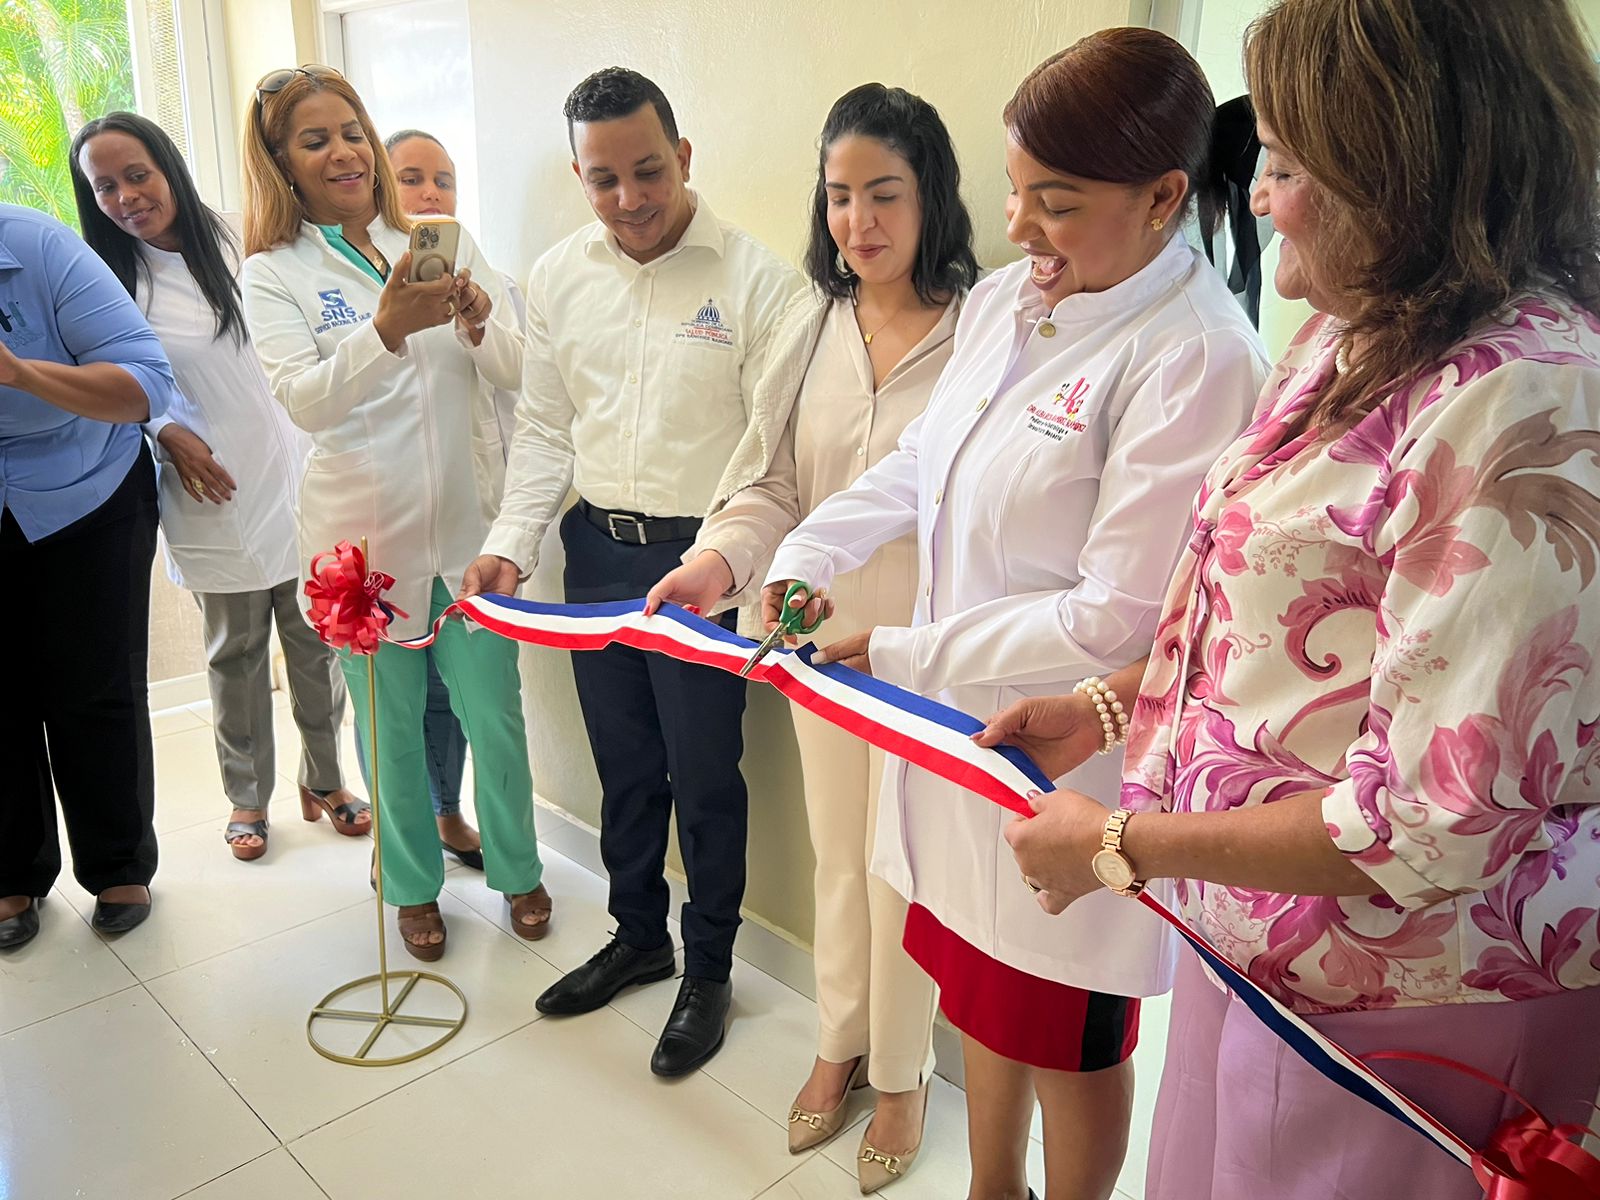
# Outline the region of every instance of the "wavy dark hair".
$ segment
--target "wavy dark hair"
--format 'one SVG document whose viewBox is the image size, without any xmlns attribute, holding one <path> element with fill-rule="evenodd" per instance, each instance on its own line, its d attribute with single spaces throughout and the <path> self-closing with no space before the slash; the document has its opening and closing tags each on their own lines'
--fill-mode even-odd
<svg viewBox="0 0 1600 1200">
<path fill-rule="evenodd" d="M 912 271 L 912 283 L 921 302 L 930 306 L 970 289 L 978 275 L 970 215 L 960 195 L 960 173 L 957 157 L 947 129 L 933 104 L 903 89 L 870 82 L 850 90 L 837 100 L 827 116 L 820 138 L 818 169 L 812 204 L 812 217 L 804 264 L 809 277 L 824 294 L 840 300 L 853 295 L 855 277 L 838 269 L 838 250 L 827 223 L 826 161 L 833 144 L 850 135 L 874 138 L 905 159 L 916 175 L 922 218 L 918 250 Z"/>
<path fill-rule="evenodd" d="M 1337 247 L 1337 263 L 1311 264 L 1338 277 L 1317 281 L 1343 301 L 1346 339 L 1359 338 L 1362 352 L 1323 391 L 1307 423 L 1334 433 L 1439 362 L 1456 344 L 1521 291 L 1554 283 L 1581 307 L 1600 313 L 1600 73 L 1586 51 L 1587 39 L 1566 0 L 1284 0 L 1250 26 L 1245 42 L 1245 67 L 1256 112 L 1311 181 L 1323 247 Z"/>
<path fill-rule="evenodd" d="M 238 240 L 220 216 L 202 201 L 179 150 L 166 132 L 148 118 L 120 110 L 86 123 L 71 142 L 69 165 L 83 239 L 106 263 L 131 295 L 137 300 L 140 274 L 148 281 L 148 268 L 139 251 L 140 239 L 123 231 L 101 211 L 80 161 L 81 151 L 94 136 L 113 131 L 137 138 L 149 152 L 152 165 L 165 176 L 175 207 L 174 225 L 185 264 L 214 313 L 216 338 L 231 335 L 237 345 L 247 340 L 238 283 L 227 251 L 238 257 Z"/>
</svg>

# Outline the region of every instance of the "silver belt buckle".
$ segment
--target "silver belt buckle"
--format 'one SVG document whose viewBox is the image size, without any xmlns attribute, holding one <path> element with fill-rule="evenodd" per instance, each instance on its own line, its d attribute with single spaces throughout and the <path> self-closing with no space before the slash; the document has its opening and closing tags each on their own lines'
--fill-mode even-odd
<svg viewBox="0 0 1600 1200">
<path fill-rule="evenodd" d="M 630 542 L 641 546 L 647 544 L 644 522 L 627 514 L 607 513 L 608 532 L 613 539 L 622 542 Z M 632 537 L 625 537 L 619 530 L 619 524 L 624 528 L 632 528 Z"/>
</svg>

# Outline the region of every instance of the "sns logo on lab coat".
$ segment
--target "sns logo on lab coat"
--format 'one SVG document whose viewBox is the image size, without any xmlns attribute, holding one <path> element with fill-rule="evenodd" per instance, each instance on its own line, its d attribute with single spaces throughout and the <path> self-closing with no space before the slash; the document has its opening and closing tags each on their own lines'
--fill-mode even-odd
<svg viewBox="0 0 1600 1200">
<path fill-rule="evenodd" d="M 734 340 L 734 330 L 724 322 L 721 311 L 709 297 L 705 304 L 700 307 L 692 320 L 682 323 L 679 332 L 674 335 L 674 342 L 711 346 L 731 350 Z"/>
<path fill-rule="evenodd" d="M 373 316 L 370 312 L 360 313 L 345 299 L 341 289 L 318 291 L 318 298 L 322 306 L 320 316 L 322 323 L 315 328 L 313 332 L 319 335 L 334 327 L 359 324 Z"/>
<path fill-rule="evenodd" d="M 1045 404 L 1029 403 L 1026 415 L 1027 427 L 1032 431 L 1043 435 L 1055 441 L 1062 441 L 1071 433 L 1083 433 L 1087 427 L 1079 417 L 1091 387 L 1086 378 L 1080 377 L 1076 382 L 1065 384 Z"/>
</svg>

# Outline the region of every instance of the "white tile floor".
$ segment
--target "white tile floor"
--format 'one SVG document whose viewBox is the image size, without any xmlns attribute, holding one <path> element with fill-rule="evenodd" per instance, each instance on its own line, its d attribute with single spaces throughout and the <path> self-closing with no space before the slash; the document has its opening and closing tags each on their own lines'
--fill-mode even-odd
<svg viewBox="0 0 1600 1200">
<path fill-rule="evenodd" d="M 292 778 L 297 740 L 280 707 L 279 784 L 269 856 L 258 864 L 237 863 L 226 853 L 208 704 L 158 714 L 155 724 L 162 861 L 152 919 L 122 940 L 104 941 L 86 924 L 93 901 L 67 876 L 43 908 L 43 932 L 29 947 L 0 956 L 0 1200 L 354 1200 L 682 1197 L 686 1200 L 844 1200 L 856 1194 L 851 1158 L 870 1101 L 861 1093 L 852 1129 L 821 1151 L 795 1159 L 786 1153 L 783 1117 L 813 1054 L 815 1006 L 804 996 L 742 961 L 736 967 L 735 1019 L 725 1049 L 701 1073 L 669 1084 L 648 1073 L 648 1056 L 676 991 L 667 983 L 626 994 L 602 1012 L 571 1020 L 542 1020 L 532 1007 L 535 994 L 598 948 L 610 931 L 603 882 L 567 858 L 545 852 L 558 917 L 549 939 L 534 946 L 510 934 L 504 904 L 474 871 L 451 870 L 443 899 L 451 946 L 440 967 L 470 998 L 467 1026 L 443 1048 L 412 1064 L 368 1070 L 338 1065 L 318 1057 L 305 1042 L 305 1014 L 332 986 L 375 969 L 374 916 L 366 879 L 367 842 L 299 821 Z M 936 1079 L 922 1162 L 887 1194 L 899 1200 L 962 1200 L 966 1184 L 963 1092 Z M 1145 1134 L 1166 1023 L 1164 1004 L 1148 1004 L 1139 1062 L 1142 1085 L 1122 1200 L 1142 1195 Z M 1030 1175 L 1042 1187 L 1042 1149 L 1030 1142 Z"/>
</svg>

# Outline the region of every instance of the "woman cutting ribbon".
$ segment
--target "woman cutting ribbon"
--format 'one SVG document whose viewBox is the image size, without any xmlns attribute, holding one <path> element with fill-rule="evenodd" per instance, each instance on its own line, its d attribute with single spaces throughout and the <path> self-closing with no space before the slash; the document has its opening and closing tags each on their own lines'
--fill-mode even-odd
<svg viewBox="0 0 1600 1200">
<path fill-rule="evenodd" d="M 1393 1050 L 1454 1058 L 1509 1084 L 1557 1123 L 1591 1124 L 1600 1077 L 1600 805 L 1596 801 L 1600 623 L 1600 205 L 1600 79 L 1565 0 L 1493 6 L 1464 0 L 1284 0 L 1250 29 L 1245 63 L 1269 158 L 1253 199 L 1283 240 L 1275 287 L 1317 308 L 1264 390 L 1255 424 L 1216 462 L 1201 492 L 1137 708 L 1115 830 L 1097 799 L 1066 791 L 1038 799 L 1040 815 L 1007 831 L 1049 911 L 1110 898 L 1101 881 L 1130 894 L 1144 881 L 1175 878 L 1183 916 L 1269 993 L 1354 1054 Z M 1304 1064 L 1190 961 L 1179 979 L 1147 1180 L 1150 1200 L 1363 1198 L 1454 1200 L 1480 1194 L 1469 1173 Z M 1431 1064 L 1382 1061 L 1375 1069 L 1476 1148 L 1521 1106 Z M 996 719 L 983 741 L 1016 740 L 1057 767 L 1079 755 L 1059 737 L 1086 717 L 1073 700 L 1029 700 Z"/>
<path fill-rule="evenodd" d="M 1006 110 L 1009 238 L 1029 256 L 976 285 L 962 311 L 953 354 L 923 415 L 908 427 L 898 447 L 848 489 L 822 502 L 781 545 L 767 578 L 766 613 L 774 621 L 788 583 L 800 579 L 820 591 L 894 538 L 915 533 L 920 574 L 911 626 L 880 626 L 827 647 L 822 655 L 967 711 L 991 712 L 1018 696 L 1052 692 L 1145 655 L 1182 534 L 1182 516 L 1206 467 L 1243 425 L 1267 367 L 1254 330 L 1216 272 L 1178 234 L 1193 207 L 1208 227 L 1216 222 L 1212 95 L 1194 59 L 1168 36 L 1132 27 L 1097 32 L 1044 63 L 1023 82 Z M 1105 896 L 1064 925 L 1040 913 L 1011 863 L 1001 810 L 920 768 L 891 759 L 879 811 L 872 869 L 911 902 L 903 943 L 941 988 L 941 1009 L 963 1035 L 973 1198 L 1025 1195 L 1025 1152 L 1035 1096 L 1042 1103 L 1049 1191 L 1059 1196 L 1109 1197 L 1125 1151 L 1132 1092 L 1130 1055 L 1137 1037 L 1138 998 L 1166 990 L 1176 951 L 1153 916 Z M 1071 774 L 1077 787 L 1115 789 L 1118 761 L 1097 757 Z"/>
<path fill-rule="evenodd" d="M 766 371 L 754 394 L 754 419 L 721 481 L 707 520 L 684 562 L 651 590 L 647 612 L 667 599 L 709 611 L 756 584 L 779 541 L 826 497 L 853 482 L 893 451 L 905 426 L 922 412 L 951 354 L 962 300 L 978 274 L 954 147 L 934 106 L 906 91 L 874 83 L 854 88 L 835 103 L 823 126 L 806 261 L 814 288 L 792 301 L 775 331 Z M 927 1082 L 933 1070 L 934 987 L 901 947 L 906 901 L 868 871 L 883 755 L 797 704 L 792 710 L 803 769 L 809 830 L 817 863 L 815 956 L 820 1029 L 818 1057 L 788 1113 L 790 1151 L 798 1154 L 826 1142 L 848 1124 L 848 1093 L 854 1081 L 871 1082 L 879 1099 L 856 1155 L 861 1190 L 874 1191 L 907 1171 L 919 1143 Z M 916 582 L 916 545 L 906 537 L 880 548 L 836 593 L 830 629 L 858 629 L 910 619 Z M 901 1159 L 891 1175 L 871 1154 Z"/>
<path fill-rule="evenodd" d="M 243 296 L 246 321 L 275 395 L 314 443 L 299 501 L 302 573 L 316 553 L 367 537 L 374 568 L 394 575 L 392 637 L 416 638 L 446 609 L 490 523 L 474 474 L 474 442 L 480 423 L 495 421 L 479 376 L 502 388 L 520 380 L 521 344 L 495 273 L 463 231 L 455 275 L 432 282 L 409 282 L 408 221 L 400 205 L 393 171 L 355 90 L 331 67 L 276 70 L 261 79 L 245 134 L 246 203 Z M 513 932 L 531 940 L 547 933 L 552 903 L 541 881 L 515 646 L 496 638 L 470 637 L 459 622 L 448 622 L 435 645 L 439 667 L 474 753 L 475 797 L 489 886 L 508 897 Z M 399 927 L 409 953 L 428 962 L 443 954 L 446 932 L 437 902 L 444 874 L 422 746 L 428 656 L 391 645 L 378 649 L 378 750 L 385 814 L 382 824 L 386 897 L 399 905 Z M 364 738 L 371 732 L 363 666 L 341 653 Z"/>
</svg>

